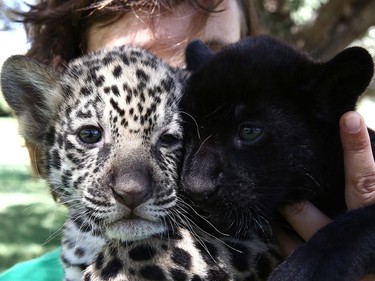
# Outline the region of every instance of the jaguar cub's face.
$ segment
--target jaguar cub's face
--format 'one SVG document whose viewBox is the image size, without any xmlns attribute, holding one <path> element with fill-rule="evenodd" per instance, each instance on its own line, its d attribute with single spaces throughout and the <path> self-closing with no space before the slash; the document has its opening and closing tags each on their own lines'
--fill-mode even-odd
<svg viewBox="0 0 375 281">
<path fill-rule="evenodd" d="M 70 64 L 65 74 L 61 76 L 29 59 L 22 57 L 11 57 L 4 65 L 2 81 L 4 95 L 20 121 L 21 131 L 27 141 L 36 144 L 43 154 L 43 167 L 49 183 L 53 191 L 63 203 L 68 206 L 71 215 L 78 216 L 87 223 L 99 226 L 106 230 L 109 237 L 128 241 L 141 239 L 166 230 L 166 223 L 170 210 L 176 203 L 175 191 L 182 146 L 182 132 L 177 108 L 180 96 L 181 87 L 175 72 L 160 60 L 143 50 L 122 47 L 106 52 L 98 52 L 75 61 Z"/>
<path fill-rule="evenodd" d="M 358 48 L 348 49 L 327 63 L 318 63 L 282 43 L 266 36 L 246 39 L 227 48 L 215 55 L 199 42 L 192 43 L 187 50 L 187 63 L 193 73 L 188 83 L 188 88 L 183 100 L 183 110 L 191 114 L 192 118 L 186 117 L 185 139 L 186 150 L 182 174 L 183 192 L 192 200 L 211 223 L 222 231 L 241 236 L 254 229 L 267 233 L 272 213 L 277 207 L 286 202 L 303 198 L 315 198 L 322 193 L 326 195 L 334 188 L 344 188 L 338 124 L 339 117 L 346 111 L 354 109 L 357 98 L 371 80 L 373 69 L 372 59 L 365 50 Z M 336 198 L 327 196 L 331 200 L 341 201 L 340 193 L 335 193 Z M 337 204 L 331 201 L 326 204 Z"/>
</svg>

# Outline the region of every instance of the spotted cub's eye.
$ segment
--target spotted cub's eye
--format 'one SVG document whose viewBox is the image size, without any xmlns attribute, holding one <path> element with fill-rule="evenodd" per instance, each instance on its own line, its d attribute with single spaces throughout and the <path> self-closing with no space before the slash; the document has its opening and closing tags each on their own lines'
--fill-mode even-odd
<svg viewBox="0 0 375 281">
<path fill-rule="evenodd" d="M 88 144 L 92 144 L 97 143 L 101 140 L 102 134 L 101 130 L 97 127 L 93 126 L 86 126 L 82 128 L 81 128 L 78 133 L 78 136 L 81 141 Z"/>
<path fill-rule="evenodd" d="M 247 142 L 253 142 L 259 139 L 263 134 L 263 128 L 260 127 L 252 124 L 244 124 L 239 127 L 239 132 L 238 132 L 240 140 Z"/>
<path fill-rule="evenodd" d="M 167 133 L 161 136 L 158 141 L 159 146 L 165 147 L 169 147 L 174 145 L 178 143 L 180 140 L 179 138 L 174 135 Z"/>
</svg>

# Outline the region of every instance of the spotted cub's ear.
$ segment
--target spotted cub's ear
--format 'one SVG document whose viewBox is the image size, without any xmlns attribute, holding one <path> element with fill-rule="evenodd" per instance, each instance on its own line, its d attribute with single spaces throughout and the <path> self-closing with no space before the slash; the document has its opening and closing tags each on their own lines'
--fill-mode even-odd
<svg viewBox="0 0 375 281">
<path fill-rule="evenodd" d="M 2 92 L 8 104 L 15 113 L 19 123 L 20 133 L 27 140 L 33 143 L 37 143 L 40 136 L 46 128 L 49 121 L 52 120 L 63 98 L 59 90 L 59 74 L 47 66 L 43 65 L 32 59 L 22 56 L 17 55 L 9 58 L 4 62 L 1 73 L 1 82 Z"/>
<path fill-rule="evenodd" d="M 186 65 L 188 70 L 194 72 L 196 71 L 210 59 L 214 56 L 214 54 L 212 50 L 205 44 L 201 41 L 199 40 L 195 40 L 190 43 L 189 44 L 186 49 L 185 54 Z"/>
</svg>

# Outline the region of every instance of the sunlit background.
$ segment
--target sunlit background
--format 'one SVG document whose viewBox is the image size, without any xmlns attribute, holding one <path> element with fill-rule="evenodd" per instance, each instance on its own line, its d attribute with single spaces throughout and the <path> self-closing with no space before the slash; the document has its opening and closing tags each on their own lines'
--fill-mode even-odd
<svg viewBox="0 0 375 281">
<path fill-rule="evenodd" d="M 1 131 L 0 144 L 0 272 L 18 262 L 34 258 L 59 246 L 61 229 L 65 216 L 65 211 L 62 207 L 58 207 L 51 197 L 45 183 L 31 175 L 28 154 L 23 142 L 18 134 L 16 121 L 9 116 L 9 110 L 0 95 L 0 127 Z M 25 33 L 22 25 L 12 23 L 4 19 L 4 13 L 0 12 L 0 66 L 7 57 L 16 54 L 24 54 L 27 49 L 27 42 Z M 21 1 L 8 0 L 3 2 L 8 6 L 26 8 L 25 4 L 20 6 Z"/>
</svg>

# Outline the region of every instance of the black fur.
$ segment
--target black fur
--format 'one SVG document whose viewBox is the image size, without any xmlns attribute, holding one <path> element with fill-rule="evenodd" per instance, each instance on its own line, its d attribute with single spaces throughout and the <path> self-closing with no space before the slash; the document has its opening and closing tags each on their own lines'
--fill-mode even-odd
<svg viewBox="0 0 375 281">
<path fill-rule="evenodd" d="M 182 104 L 183 110 L 191 115 L 185 118 L 185 129 L 186 151 L 181 179 L 183 192 L 196 204 L 199 212 L 206 216 L 220 231 L 244 238 L 256 231 L 266 238 L 270 238 L 270 225 L 281 220 L 276 216 L 276 209 L 283 204 L 303 199 L 311 200 L 328 215 L 335 217 L 345 211 L 343 158 L 339 135 L 339 118 L 344 113 L 355 108 L 358 97 L 366 88 L 373 74 L 373 60 L 366 50 L 356 47 L 345 50 L 328 62 L 319 62 L 283 43 L 269 37 L 262 36 L 246 39 L 229 46 L 215 55 L 204 44 L 193 42 L 187 49 L 187 66 L 193 71 Z M 274 274 L 271 280 L 357 280 L 367 272 L 373 272 L 375 268 L 374 256 L 375 250 L 375 224 L 371 216 L 375 217 L 375 205 L 339 216 L 332 224 L 322 230 L 309 242 L 295 252 Z"/>
</svg>

